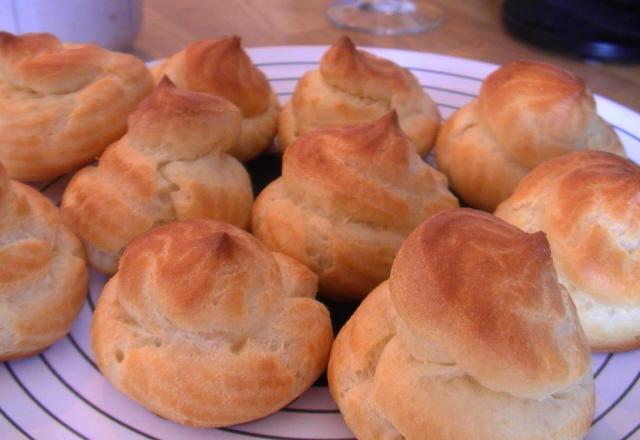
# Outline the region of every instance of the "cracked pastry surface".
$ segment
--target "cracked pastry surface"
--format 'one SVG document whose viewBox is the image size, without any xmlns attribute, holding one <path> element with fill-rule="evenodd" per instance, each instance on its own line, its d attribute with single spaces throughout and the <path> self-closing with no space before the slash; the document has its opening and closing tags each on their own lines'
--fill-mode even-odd
<svg viewBox="0 0 640 440">
<path fill-rule="evenodd" d="M 640 227 L 638 223 L 640 216 L 640 167 L 628 160 L 605 152 L 590 151 L 574 153 L 547 161 L 537 167 L 521 181 L 512 196 L 502 203 L 496 211 L 496 215 L 508 222 L 528 232 L 541 230 L 547 234 L 559 278 L 571 294 L 587 337 L 594 351 L 619 351 L 640 348 Z"/>
<path fill-rule="evenodd" d="M 157 83 L 165 75 L 171 79 L 178 88 L 220 96 L 230 101 L 240 109 L 242 116 L 240 135 L 228 153 L 244 162 L 256 157 L 270 145 L 276 133 L 278 115 L 280 108 L 278 101 L 266 77 L 253 63 L 241 46 L 240 38 L 235 36 L 218 38 L 194 42 L 153 69 L 153 73 Z"/>
<path fill-rule="evenodd" d="M 483 83 L 478 97 L 454 113 L 444 124 L 437 138 L 435 152 L 438 166 L 447 176 L 452 189 L 470 206 L 493 212 L 497 206 L 511 194 L 520 180 L 532 169 L 542 161 L 564 154 L 586 149 L 607 151 L 624 156 L 624 149 L 613 128 L 596 113 L 596 105 L 592 95 L 580 78 L 555 66 L 531 61 L 516 61 L 504 65 L 488 76 Z"/>
<path fill-rule="evenodd" d="M 53 177 L 73 170 L 93 160 L 110 144 L 126 132 L 127 116 L 143 98 L 151 92 L 153 87 L 152 76 L 142 61 L 128 54 L 112 52 L 94 45 L 63 44 L 51 34 L 28 34 L 17 36 L 0 31 L 0 133 L 0 159 L 4 164 L 11 178 L 31 181 Z"/>
<path fill-rule="evenodd" d="M 324 370 L 333 338 L 329 314 L 326 308 L 314 298 L 317 287 L 317 277 L 305 267 L 289 257 L 272 252 L 251 235 L 227 224 L 208 220 L 197 220 L 170 223 L 156 228 L 133 241 L 123 255 L 118 272 L 106 285 L 97 305 L 92 326 L 92 345 L 100 370 L 118 389 L 160 416 L 185 424 L 202 427 L 217 427 L 245 422 L 266 416 L 281 408 L 305 391 Z"/>
<path fill-rule="evenodd" d="M 57 209 L 47 198 L 31 187 L 9 179 L 4 168 L 0 163 L 0 362 L 29 356 L 44 350 L 66 334 L 71 327 L 84 301 L 88 282 L 84 251 L 80 242 L 61 221 Z"/>
<path fill-rule="evenodd" d="M 446 178 L 421 160 L 400 128 L 394 111 L 371 123 L 320 130 L 303 137 L 284 152 L 282 176 L 267 186 L 257 198 L 252 214 L 252 232 L 272 249 L 294 257 L 312 269 L 319 277 L 321 294 L 337 300 L 347 301 L 361 299 L 374 287 L 388 277 L 393 259 L 402 242 L 414 227 L 437 211 L 457 207 L 457 201 L 447 188 Z"/>
<path fill-rule="evenodd" d="M 375 289 L 363 302 L 340 332 L 332 348 L 328 371 L 330 390 L 350 428 L 359 439 L 575 439 L 582 438 L 589 429 L 594 409 L 594 390 L 589 349 L 569 295 L 556 278 L 544 233 L 527 234 L 488 214 L 468 209 L 439 212 L 418 227 L 404 243 L 394 262 L 390 278 Z"/>
<path fill-rule="evenodd" d="M 178 219 L 209 218 L 227 222 L 243 228 L 248 226 L 253 197 L 249 175 L 239 161 L 225 153 L 236 141 L 240 127 L 240 112 L 233 104 L 219 97 L 176 89 L 166 78 L 129 118 L 129 128 L 126 135 L 107 149 L 96 166 L 81 169 L 72 179 L 63 195 L 61 212 L 64 220 L 84 242 L 91 265 L 104 273 L 111 274 L 115 272 L 120 255 L 130 240 L 157 225 Z"/>
<path fill-rule="evenodd" d="M 407 70 L 390 61 L 357 49 L 349 38 L 345 36 L 338 40 L 322 57 L 319 69 L 307 72 L 297 84 L 292 97 L 285 105 L 279 117 L 278 136 L 281 148 L 285 149 L 299 138 L 317 129 L 361 123 L 371 122 L 393 110 L 397 112 L 401 128 L 407 134 L 418 154 L 425 155 L 432 148 L 440 123 L 440 115 L 436 106 L 428 94 L 424 91 L 416 78 Z"/>
</svg>

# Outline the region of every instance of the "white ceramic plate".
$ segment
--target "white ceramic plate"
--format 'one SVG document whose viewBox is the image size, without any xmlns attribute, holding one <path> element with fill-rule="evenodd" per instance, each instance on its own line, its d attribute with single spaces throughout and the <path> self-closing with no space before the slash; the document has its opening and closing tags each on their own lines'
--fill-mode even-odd
<svg viewBox="0 0 640 440">
<path fill-rule="evenodd" d="M 326 388 L 314 387 L 283 410 L 263 420 L 219 430 L 191 429 L 157 417 L 115 390 L 99 373 L 93 361 L 89 341 L 89 330 L 92 311 L 106 279 L 94 272 L 87 301 L 69 335 L 43 353 L 25 360 L 0 364 L 0 439 L 17 438 L 60 439 L 88 438 L 95 439 L 202 439 L 206 438 L 229 439 L 256 438 L 283 439 L 344 439 L 354 437 L 343 422 Z M 592 357 L 597 394 L 595 417 L 588 439 L 640 439 L 640 351 L 621 354 L 597 354 Z M 477 95 L 482 78 L 495 69 L 495 65 L 457 58 L 406 51 L 369 48 L 371 52 L 390 59 L 410 69 L 438 104 L 444 118 Z M 251 48 L 249 53 L 270 80 L 281 101 L 287 100 L 301 74 L 316 67 L 326 47 L 310 46 Z M 596 97 L 600 114 L 615 126 L 631 159 L 640 162 L 640 115 L 605 98 Z M 61 178 L 39 188 L 57 203 L 69 178 Z"/>
</svg>

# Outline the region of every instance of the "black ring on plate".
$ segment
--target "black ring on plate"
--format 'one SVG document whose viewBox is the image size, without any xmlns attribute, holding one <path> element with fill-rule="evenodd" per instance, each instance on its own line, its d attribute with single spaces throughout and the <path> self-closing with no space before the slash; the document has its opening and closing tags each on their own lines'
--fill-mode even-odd
<svg viewBox="0 0 640 440">
<path fill-rule="evenodd" d="M 594 380 L 598 377 L 607 365 L 612 358 L 613 357 L 613 353 L 608 353 L 608 354 L 604 362 L 602 363 L 594 374 Z"/>
<path fill-rule="evenodd" d="M 623 437 L 619 440 L 627 440 L 631 439 L 632 434 L 633 435 L 640 430 L 640 424 L 639 422 L 636 426 Z"/>
<path fill-rule="evenodd" d="M 114 422 L 133 432 L 152 440 L 159 440 L 159 438 L 150 435 L 136 428 L 131 426 L 108 413 L 90 401 L 81 394 L 72 386 L 67 382 L 62 377 L 51 365 L 44 354 L 42 353 L 38 355 L 47 368 L 58 380 L 70 392 L 90 407 Z"/>
<path fill-rule="evenodd" d="M 95 304 L 92 299 L 91 296 L 91 290 L 89 286 L 88 290 L 87 297 L 89 307 L 92 313 L 92 315 L 95 310 Z M 103 287 L 104 289 L 104 284 Z"/>
<path fill-rule="evenodd" d="M 78 352 L 93 368 L 94 369 L 99 372 L 99 370 L 96 364 L 95 363 L 89 356 L 80 346 L 75 339 L 71 334 L 72 333 L 68 333 L 67 336 L 71 343 Z"/>
<path fill-rule="evenodd" d="M 633 139 L 639 142 L 640 142 L 640 137 L 639 137 L 620 127 L 613 124 L 609 124 L 617 130 L 627 135 Z"/>
<path fill-rule="evenodd" d="M 100 373 L 99 369 L 95 363 L 91 358 L 88 353 L 86 353 L 78 343 L 73 336 L 71 331 L 67 332 L 67 337 L 75 349 L 90 365 L 93 369 Z M 90 313 L 93 314 L 94 308 L 92 308 L 93 303 L 91 297 L 91 287 L 89 286 L 87 290 L 87 305 L 90 309 Z M 88 330 L 90 333 L 90 328 Z"/>
<path fill-rule="evenodd" d="M 62 175 L 54 178 L 43 186 L 43 187 L 37 190 L 40 192 L 44 192 L 46 191 L 56 183 L 61 180 L 64 175 Z"/>
<path fill-rule="evenodd" d="M 35 440 L 36 439 L 29 434 L 15 421 L 10 417 L 0 408 L 0 415 L 2 415 L 12 426 L 26 437 L 31 440 Z"/>
<path fill-rule="evenodd" d="M 591 426 L 593 427 L 620 403 L 628 394 L 634 387 L 636 383 L 640 380 L 640 370 L 638 372 L 633 380 L 608 408 L 598 415 L 593 421 Z"/>
<path fill-rule="evenodd" d="M 90 439 L 81 434 L 60 419 L 55 415 L 39 401 L 19 379 L 13 370 L 8 362 L 4 362 L 5 367 L 14 380 L 30 399 L 48 415 L 53 419 L 63 426 L 78 437 L 86 440 Z"/>
</svg>

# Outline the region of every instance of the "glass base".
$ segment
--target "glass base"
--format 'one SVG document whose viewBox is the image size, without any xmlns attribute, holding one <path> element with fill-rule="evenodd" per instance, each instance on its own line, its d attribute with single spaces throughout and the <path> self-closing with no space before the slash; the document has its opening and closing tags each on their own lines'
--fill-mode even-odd
<svg viewBox="0 0 640 440">
<path fill-rule="evenodd" d="M 421 5 L 419 11 L 412 1 L 392 0 L 385 1 L 343 0 L 335 3 L 327 8 L 325 12 L 327 18 L 334 26 L 380 35 L 393 35 L 414 34 L 424 32 L 436 28 L 442 23 L 443 15 L 441 8 L 430 4 Z"/>
</svg>

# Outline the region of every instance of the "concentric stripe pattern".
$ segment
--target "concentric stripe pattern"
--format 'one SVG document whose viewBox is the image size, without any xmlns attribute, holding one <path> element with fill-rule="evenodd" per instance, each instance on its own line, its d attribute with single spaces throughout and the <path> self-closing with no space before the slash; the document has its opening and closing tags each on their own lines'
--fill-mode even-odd
<svg viewBox="0 0 640 440">
<path fill-rule="evenodd" d="M 68 336 L 41 354 L 25 360 L 0 364 L 0 438 L 112 439 L 211 439 L 351 439 L 352 435 L 344 424 L 325 387 L 314 387 L 283 410 L 265 419 L 253 423 L 216 430 L 191 429 L 157 417 L 116 391 L 98 372 L 89 344 L 89 332 L 92 313 L 106 278 L 93 272 L 86 303 Z M 620 354 L 596 354 L 592 357 L 597 396 L 595 417 L 588 439 L 640 440 L 640 351 Z M 482 78 L 495 69 L 493 65 L 450 57 L 387 49 L 370 50 L 411 69 L 438 105 L 444 119 L 477 95 Z M 325 47 L 299 47 L 250 48 L 250 55 L 268 77 L 281 101 L 287 101 L 298 79 L 308 70 L 316 67 Z M 608 100 L 597 97 L 600 113 L 615 126 L 631 158 L 640 163 L 640 115 Z M 57 203 L 68 181 L 67 176 L 39 183 L 35 186 Z"/>
</svg>

